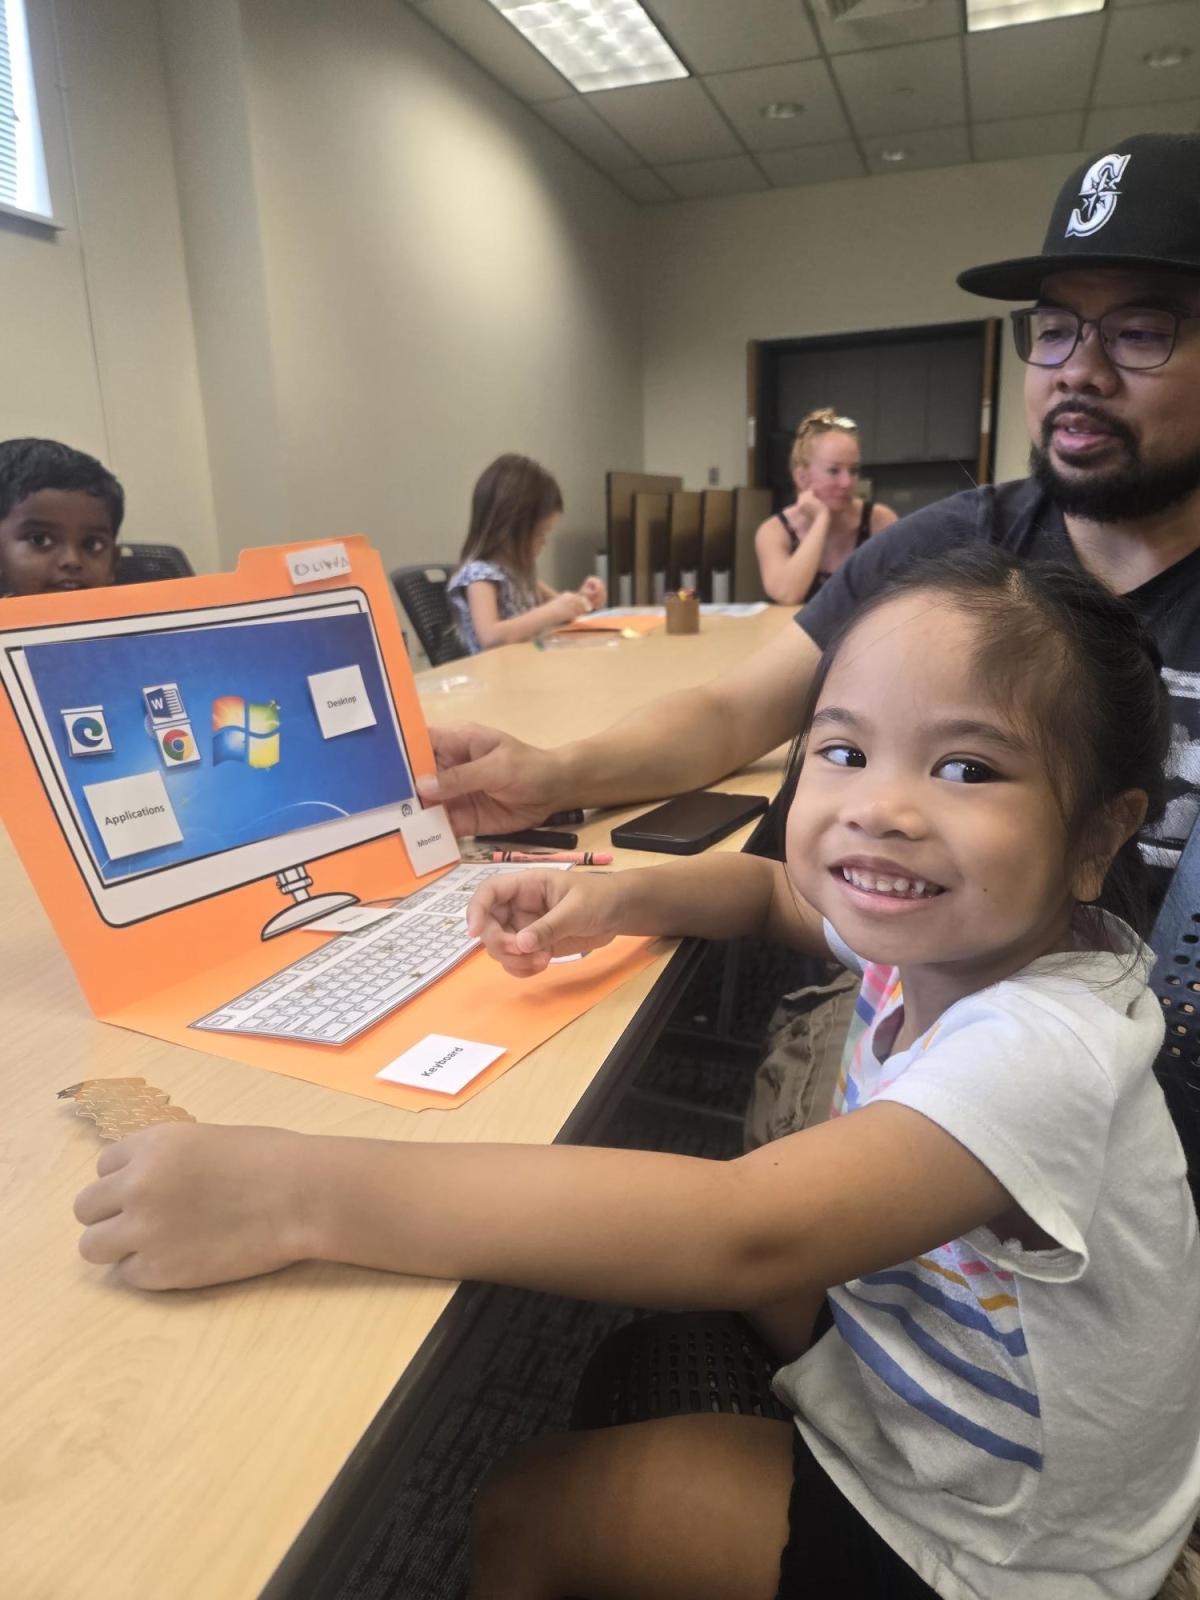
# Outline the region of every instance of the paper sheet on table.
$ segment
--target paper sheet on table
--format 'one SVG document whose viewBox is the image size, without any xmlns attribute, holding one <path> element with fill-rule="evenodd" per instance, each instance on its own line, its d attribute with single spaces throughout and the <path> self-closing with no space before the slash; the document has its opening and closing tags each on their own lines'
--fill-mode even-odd
<svg viewBox="0 0 1200 1600">
<path fill-rule="evenodd" d="M 662 608 L 655 608 L 651 611 L 637 613 L 621 610 L 602 611 L 580 618 L 563 628 L 554 630 L 555 636 L 580 632 L 598 632 L 629 631 L 644 635 L 665 623 L 665 613 Z"/>
</svg>

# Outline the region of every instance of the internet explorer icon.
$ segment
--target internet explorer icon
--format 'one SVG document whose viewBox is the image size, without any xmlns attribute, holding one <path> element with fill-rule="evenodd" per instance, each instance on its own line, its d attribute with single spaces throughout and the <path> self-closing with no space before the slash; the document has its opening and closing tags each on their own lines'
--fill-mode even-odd
<svg viewBox="0 0 1200 1600">
<path fill-rule="evenodd" d="M 242 697 L 229 695 L 217 698 L 212 703 L 213 751 L 214 765 L 235 761 L 257 769 L 273 768 L 280 760 L 279 709 L 277 702 L 258 703 L 248 702 Z"/>
</svg>

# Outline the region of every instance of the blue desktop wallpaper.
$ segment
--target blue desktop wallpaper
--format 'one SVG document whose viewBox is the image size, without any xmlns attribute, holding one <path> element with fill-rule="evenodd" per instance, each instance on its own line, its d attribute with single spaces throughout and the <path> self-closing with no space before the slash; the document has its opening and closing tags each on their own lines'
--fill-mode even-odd
<svg viewBox="0 0 1200 1600">
<path fill-rule="evenodd" d="M 99 872 L 110 881 L 218 853 L 245 844 L 411 798 L 414 782 L 397 736 L 368 617 L 360 614 L 318 617 L 290 616 L 241 624 L 193 627 L 27 646 L 27 663 Z M 83 786 L 154 771 L 161 771 L 183 841 L 109 861 L 84 794 Z M 358 665 L 377 724 L 327 739 L 322 736 L 308 684 L 308 675 Z M 154 698 L 160 717 L 175 719 L 154 732 L 143 690 L 174 683 L 179 695 Z M 64 710 L 99 707 L 104 715 L 72 719 L 79 753 L 72 753 Z M 178 720 L 181 709 L 193 736 Z"/>
</svg>

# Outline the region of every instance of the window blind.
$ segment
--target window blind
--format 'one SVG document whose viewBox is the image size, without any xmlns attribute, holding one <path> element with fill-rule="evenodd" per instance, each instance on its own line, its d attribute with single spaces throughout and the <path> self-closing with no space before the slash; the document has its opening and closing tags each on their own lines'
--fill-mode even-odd
<svg viewBox="0 0 1200 1600">
<path fill-rule="evenodd" d="M 5 0 L 0 0 L 0 201 L 13 205 L 18 203 L 18 181 L 16 123 L 13 89 L 13 79 Z"/>
</svg>

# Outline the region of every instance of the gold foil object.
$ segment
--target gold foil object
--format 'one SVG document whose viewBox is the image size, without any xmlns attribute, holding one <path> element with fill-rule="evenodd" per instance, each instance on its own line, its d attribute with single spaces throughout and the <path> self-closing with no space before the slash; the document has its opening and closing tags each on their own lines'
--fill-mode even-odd
<svg viewBox="0 0 1200 1600">
<path fill-rule="evenodd" d="M 110 1078 L 87 1080 L 59 1091 L 57 1098 L 74 1100 L 76 1114 L 95 1123 L 101 1138 L 115 1140 L 146 1127 L 165 1122 L 195 1122 L 195 1118 L 182 1108 L 171 1104 L 169 1094 L 148 1085 L 143 1078 Z"/>
</svg>

